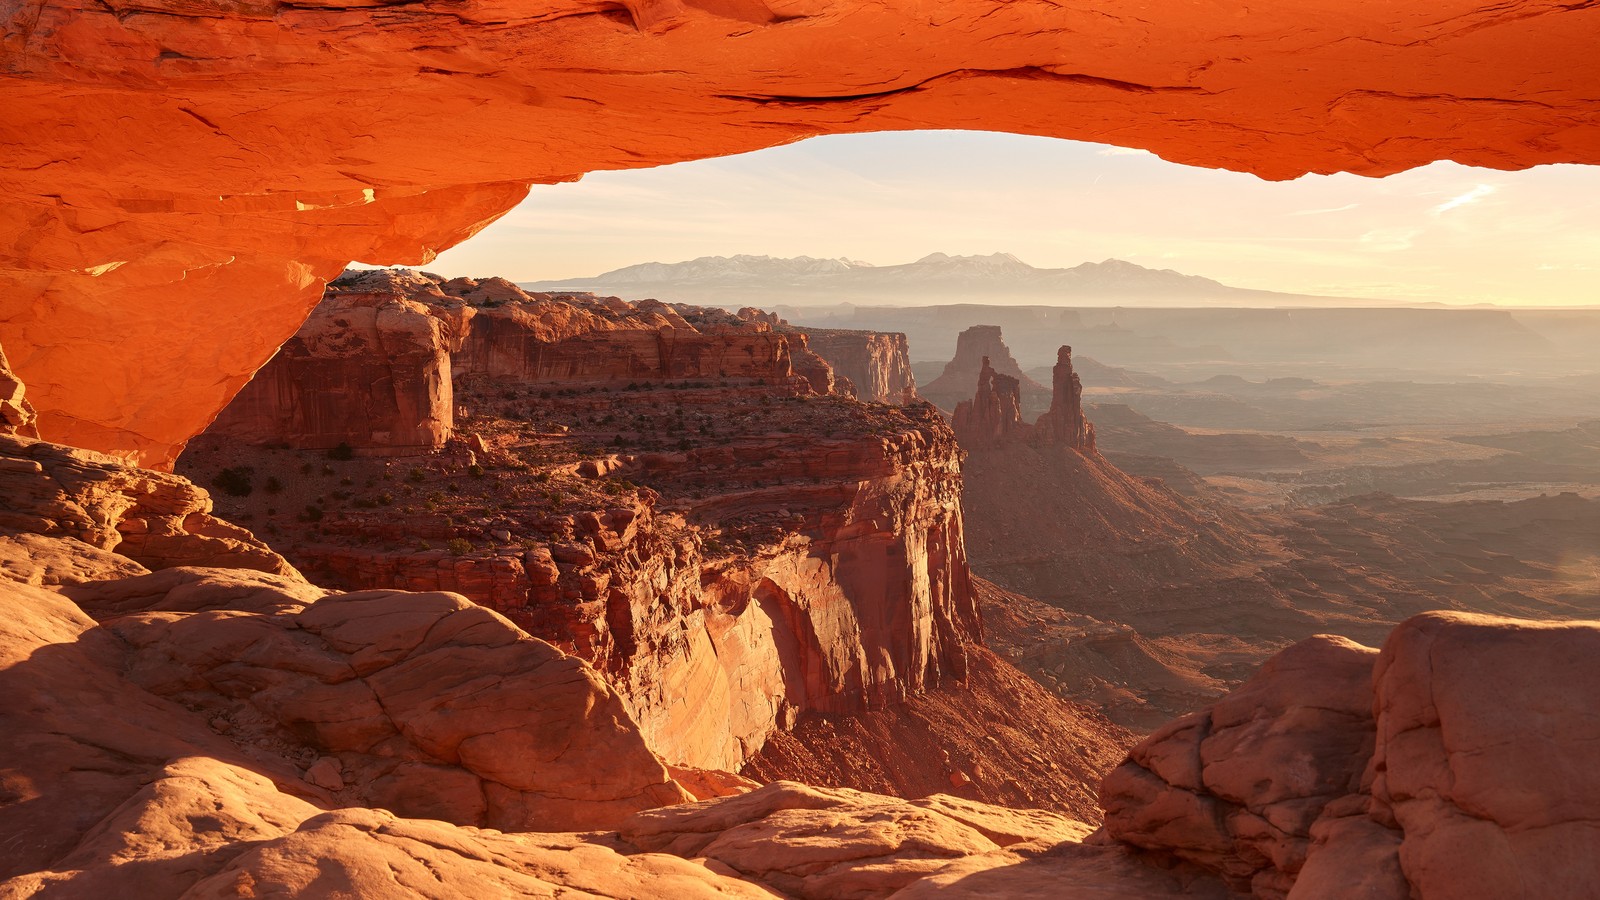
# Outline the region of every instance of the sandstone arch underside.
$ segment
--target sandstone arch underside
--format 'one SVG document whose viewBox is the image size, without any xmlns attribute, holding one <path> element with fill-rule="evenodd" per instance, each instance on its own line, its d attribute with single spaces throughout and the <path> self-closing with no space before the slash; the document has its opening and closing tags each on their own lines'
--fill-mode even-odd
<svg viewBox="0 0 1600 900">
<path fill-rule="evenodd" d="M 824 133 L 933 127 L 1005 130 L 1147 148 L 1175 162 L 1248 171 L 1273 180 L 1332 170 L 1382 175 L 1439 159 L 1509 169 L 1556 162 L 1600 163 L 1600 5 L 1590 1 L 1403 4 L 1360 0 L 1280 0 L 1271 4 L 934 0 L 656 0 L 517 3 L 504 0 L 99 0 L 22 0 L 0 6 L 6 30 L 0 50 L 0 344 L 27 387 L 44 438 L 166 465 L 307 316 L 326 280 L 352 259 L 421 265 L 521 201 L 530 184 L 754 149 Z"/>
</svg>

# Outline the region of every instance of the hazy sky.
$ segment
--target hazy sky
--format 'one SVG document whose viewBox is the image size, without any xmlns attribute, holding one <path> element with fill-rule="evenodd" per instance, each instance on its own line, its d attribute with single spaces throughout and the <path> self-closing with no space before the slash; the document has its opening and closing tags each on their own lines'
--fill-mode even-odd
<svg viewBox="0 0 1600 900">
<path fill-rule="evenodd" d="M 1380 180 L 1337 174 L 1274 184 L 1243 174 L 1178 166 L 1147 153 L 1051 139 L 973 132 L 925 131 L 827 137 L 744 155 L 636 171 L 595 173 L 574 184 L 535 187 L 526 202 L 474 239 L 441 255 L 428 269 L 446 275 L 499 275 L 521 281 L 586 276 L 635 263 L 743 253 L 782 256 L 850 257 L 881 265 L 908 262 L 936 250 L 959 255 L 1011 252 L 1034 266 L 1057 267 L 1115 257 L 1246 287 L 1304 293 L 1468 303 L 1600 304 L 1600 167 L 1552 166 L 1512 173 L 1440 163 Z"/>
</svg>

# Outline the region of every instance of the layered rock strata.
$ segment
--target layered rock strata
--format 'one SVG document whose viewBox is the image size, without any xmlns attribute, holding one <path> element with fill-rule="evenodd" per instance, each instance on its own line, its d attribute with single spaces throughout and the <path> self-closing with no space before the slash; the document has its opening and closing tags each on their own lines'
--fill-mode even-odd
<svg viewBox="0 0 1600 900">
<path fill-rule="evenodd" d="M 981 633 L 968 581 L 960 511 L 959 450 L 938 416 L 924 407 L 914 419 L 899 413 L 893 431 L 818 439 L 787 427 L 773 433 L 771 409 L 725 388 L 639 394 L 640 402 L 660 403 L 697 393 L 706 404 L 762 412 L 768 417 L 754 432 L 674 452 L 628 453 L 574 466 L 593 472 L 537 483 L 501 450 L 474 454 L 487 469 L 485 484 L 547 485 L 569 499 L 557 513 L 537 503 L 524 512 L 485 497 L 503 509 L 485 526 L 465 528 L 429 517 L 398 520 L 383 510 L 329 514 L 311 534 L 286 540 L 292 557 L 321 576 L 352 586 L 458 591 L 513 618 L 526 628 L 595 664 L 627 698 L 652 744 L 672 763 L 731 770 L 757 751 L 769 733 L 808 712 L 853 713 L 894 703 L 965 674 L 965 646 Z M 467 552 L 392 549 L 420 539 L 439 546 L 459 539 L 484 549 Z M 670 496 L 630 488 L 607 494 L 619 477 L 655 486 Z M 602 404 L 611 416 L 627 410 L 632 394 L 623 391 Z M 249 510 L 287 500 L 257 494 Z M 797 397 L 791 415 L 810 418 Z M 348 472 L 383 463 L 355 460 Z M 552 397 L 551 405 L 584 401 Z"/>
<path fill-rule="evenodd" d="M 980 631 L 968 581 L 959 504 L 959 449 L 931 407 L 873 408 L 837 396 L 829 364 L 808 352 L 804 333 L 779 333 L 760 315 L 601 298 L 533 296 L 500 279 L 444 281 L 418 272 L 355 272 L 329 290 L 329 317 L 372 302 L 412 304 L 439 322 L 438 339 L 451 350 L 459 437 L 437 454 L 333 463 L 272 448 L 298 438 L 258 432 L 255 449 L 242 448 L 228 417 L 202 441 L 185 470 L 207 480 L 246 469 L 254 479 L 229 500 L 236 515 L 293 533 L 282 544 L 317 576 L 350 587 L 458 591 L 596 665 L 627 698 L 654 746 L 674 765 L 734 770 L 759 749 L 768 734 L 808 713 L 846 714 L 884 707 L 965 674 L 965 647 Z M 366 343 L 367 359 L 352 350 L 347 364 L 385 372 L 380 346 Z M 265 425 L 294 423 L 282 416 L 248 417 Z M 405 448 L 354 443 L 356 452 Z"/>
<path fill-rule="evenodd" d="M 349 272 L 333 282 L 310 319 L 213 422 L 207 433 L 238 441 L 322 450 L 344 444 L 365 452 L 402 453 L 441 449 L 454 433 L 455 379 L 479 377 L 505 383 L 557 386 L 598 381 L 687 378 L 788 380 L 799 376 L 818 393 L 835 393 L 834 375 L 825 361 L 806 350 L 804 335 L 779 335 L 766 323 L 750 322 L 712 310 L 575 295 L 529 294 L 504 278 L 445 280 L 427 273 L 387 269 Z"/>
<path fill-rule="evenodd" d="M 275 442 L 299 448 L 328 449 L 341 445 L 391 451 L 437 449 L 451 436 L 453 427 L 452 372 L 443 322 L 405 292 L 389 289 L 380 279 L 395 281 L 402 277 L 386 274 L 362 279 L 363 283 L 329 292 L 298 331 L 220 413 L 208 430 L 234 440 L 260 443 Z"/>
<path fill-rule="evenodd" d="M 910 366 L 908 343 L 905 334 L 807 327 L 802 330 L 808 340 L 809 348 L 827 361 L 839 377 L 848 378 L 854 388 L 855 398 L 865 401 L 894 404 L 906 404 L 918 399 L 916 382 Z"/>
</svg>

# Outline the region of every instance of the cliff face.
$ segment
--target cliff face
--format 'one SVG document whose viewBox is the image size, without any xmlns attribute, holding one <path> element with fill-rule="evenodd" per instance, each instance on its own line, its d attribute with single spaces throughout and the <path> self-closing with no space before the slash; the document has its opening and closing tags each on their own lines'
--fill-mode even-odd
<svg viewBox="0 0 1600 900">
<path fill-rule="evenodd" d="M 452 357 L 457 374 L 489 377 L 498 381 L 555 383 L 599 379 L 728 378 L 785 378 L 793 371 L 790 341 L 768 329 L 708 314 L 691 323 L 672 307 L 651 301 L 632 304 L 612 298 L 557 298 L 524 294 L 518 298 L 460 309 L 461 323 L 454 336 Z"/>
<path fill-rule="evenodd" d="M 451 359 L 444 341 L 442 323 L 424 306 L 395 291 L 355 290 L 330 293 L 300 329 L 209 426 L 210 432 L 249 442 L 283 442 L 300 449 L 327 449 L 342 444 L 391 452 L 437 449 L 451 436 L 453 424 Z"/>
<path fill-rule="evenodd" d="M 865 401 L 896 404 L 911 403 L 918 397 L 916 383 L 910 367 L 908 345 L 905 334 L 834 329 L 804 328 L 810 349 L 827 361 L 838 375 L 849 379 L 854 386 L 856 398 Z"/>
<path fill-rule="evenodd" d="M 505 383 L 558 385 L 612 379 L 725 378 L 784 380 L 799 374 L 820 394 L 835 391 L 833 375 L 826 361 L 806 352 L 804 336 L 789 336 L 710 310 L 692 310 L 692 323 L 677 309 L 651 300 L 634 305 L 612 298 L 564 298 L 529 294 L 504 279 L 445 279 L 405 270 L 350 271 L 333 283 L 312 316 L 209 426 L 208 433 L 250 443 L 282 443 L 300 449 L 328 449 L 338 445 L 391 454 L 437 450 L 454 434 L 454 378 L 482 377 Z"/>
<path fill-rule="evenodd" d="M 232 411 L 206 434 L 184 469 L 203 479 L 244 468 L 275 489 L 228 500 L 236 514 L 266 523 L 292 557 L 325 579 L 352 587 L 458 591 L 595 665 L 626 698 L 653 746 L 674 764 L 733 770 L 757 751 L 769 733 L 809 714 L 846 714 L 881 708 L 964 674 L 966 646 L 980 633 L 966 567 L 960 507 L 960 453 L 948 428 L 930 407 L 871 408 L 835 395 L 831 366 L 806 349 L 807 335 L 778 333 L 759 316 L 602 298 L 532 296 L 499 279 L 447 281 L 406 272 L 371 272 L 340 279 L 301 344 L 318 347 L 327 322 L 347 322 L 374 303 L 418 310 L 440 354 L 449 346 L 455 390 L 439 404 L 462 411 L 459 436 L 438 453 L 378 443 L 389 454 L 414 453 L 411 464 L 375 458 L 307 464 L 281 444 L 305 446 L 289 414 L 254 416 L 256 447 L 242 447 Z M 340 365 L 383 382 L 392 365 L 379 342 L 339 342 Z M 262 374 L 302 372 L 304 356 L 284 353 Z M 378 431 L 352 412 L 347 426 L 365 435 Z M 319 468 L 339 486 L 312 489 Z"/>
<path fill-rule="evenodd" d="M 606 507 L 573 510 L 521 524 L 510 522 L 493 552 L 453 556 L 441 550 L 401 551 L 364 547 L 360 536 L 397 542 L 434 536 L 432 529 L 413 525 L 393 534 L 379 522 L 342 525 L 339 539 L 281 542 L 300 563 L 350 586 L 457 591 L 510 617 L 531 632 L 593 663 L 626 698 L 651 745 L 671 763 L 731 771 L 757 751 L 773 729 L 787 727 L 808 712 L 847 714 L 883 707 L 965 674 L 966 645 L 980 634 L 963 550 L 958 450 L 947 430 L 931 415 L 908 430 L 888 435 L 802 443 L 793 434 L 755 435 L 688 452 L 633 455 L 611 474 L 676 492 L 670 512 L 650 495 L 610 498 Z M 497 470 L 503 458 L 493 453 L 477 457 Z"/>
</svg>

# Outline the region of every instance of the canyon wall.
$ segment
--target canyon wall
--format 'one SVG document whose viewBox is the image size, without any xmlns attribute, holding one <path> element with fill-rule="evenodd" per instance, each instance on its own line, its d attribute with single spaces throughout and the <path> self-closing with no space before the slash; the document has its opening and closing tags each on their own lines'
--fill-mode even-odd
<svg viewBox="0 0 1600 900">
<path fill-rule="evenodd" d="M 671 763 L 732 771 L 759 750 L 771 730 L 790 726 L 805 713 L 851 713 L 880 708 L 965 674 L 965 645 L 981 634 L 963 550 L 958 451 L 947 429 L 931 417 L 916 431 L 799 446 L 787 439 L 740 441 L 738 446 L 640 456 L 614 473 L 642 481 L 666 478 L 689 489 L 728 486 L 689 510 L 690 521 L 714 523 L 750 516 L 782 523 L 778 536 L 738 554 L 700 537 L 677 515 L 664 515 L 648 500 L 559 516 L 546 529 L 569 536 L 485 555 L 456 556 L 441 550 L 401 551 L 359 546 L 291 546 L 290 555 L 346 584 L 459 592 L 510 617 L 528 630 L 594 664 L 627 699 L 651 745 Z M 369 533 L 387 543 L 413 542 L 432 533 L 409 526 Z M 759 475 L 790 484 L 753 490 L 739 473 L 760 460 Z"/>
<path fill-rule="evenodd" d="M 865 401 L 896 404 L 909 403 L 918 398 L 916 382 L 910 367 L 908 343 L 905 334 L 808 327 L 800 330 L 807 336 L 809 348 L 827 361 L 837 375 L 848 378 L 854 387 L 856 398 Z"/>
<path fill-rule="evenodd" d="M 279 544 L 320 578 L 350 587 L 460 592 L 596 666 L 624 696 L 652 745 L 672 763 L 731 771 L 758 751 L 768 734 L 809 714 L 842 714 L 882 708 L 964 675 L 966 647 L 980 632 L 965 559 L 960 504 L 960 452 L 948 427 L 926 404 L 877 411 L 837 395 L 830 365 L 807 349 L 805 333 L 780 333 L 757 314 L 579 296 L 531 295 L 500 279 L 446 281 L 420 272 L 351 272 L 333 284 L 318 314 L 205 434 L 202 447 L 227 470 L 272 478 L 275 491 L 238 514 L 277 523 L 301 504 L 316 507 L 314 526 L 303 515 Z M 336 434 L 362 456 L 335 488 L 300 496 L 326 462 L 273 469 L 275 447 L 315 447 L 299 395 L 275 387 L 319 377 L 334 364 L 344 384 L 366 384 L 388 397 L 400 366 L 445 374 L 427 406 L 345 405 Z M 378 512 L 424 484 L 444 488 L 426 506 L 448 503 L 469 469 L 506 487 L 460 505 L 454 517 Z M 390 344 L 348 326 L 382 319 L 384 309 L 416 329 L 426 352 L 396 358 Z M 325 509 L 394 473 L 372 450 L 416 468 L 362 511 Z M 391 441 L 405 426 L 447 421 L 458 407 L 463 440 L 432 445 Z M 510 495 L 565 484 L 561 507 L 498 514 Z M 858 334 L 856 346 L 885 346 L 886 378 L 903 346 Z M 571 461 L 552 468 L 544 449 L 579 442 Z M 441 549 L 457 539 L 494 547 L 478 553 Z M 633 481 L 676 496 L 669 512 L 657 491 L 640 490 Z"/>
<path fill-rule="evenodd" d="M 607 379 L 728 378 L 783 380 L 799 374 L 820 393 L 832 393 L 833 377 L 826 362 L 805 352 L 805 336 L 786 336 L 716 311 L 685 308 L 695 320 L 691 324 L 678 309 L 651 300 L 637 303 L 578 295 L 563 299 L 527 293 L 505 279 L 445 279 L 411 270 L 351 270 L 332 283 L 311 317 L 219 415 L 207 433 L 236 441 L 324 450 L 344 444 L 361 451 L 404 453 L 441 449 L 454 432 L 454 379 L 477 376 L 505 383 L 560 385 Z"/>
<path fill-rule="evenodd" d="M 301 449 L 330 449 L 340 445 L 396 452 L 437 449 L 451 436 L 453 427 L 451 359 L 440 320 L 425 306 L 398 292 L 371 288 L 330 291 L 305 323 L 208 426 L 209 432 L 245 442 L 279 442 Z"/>
</svg>

